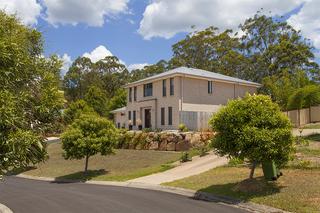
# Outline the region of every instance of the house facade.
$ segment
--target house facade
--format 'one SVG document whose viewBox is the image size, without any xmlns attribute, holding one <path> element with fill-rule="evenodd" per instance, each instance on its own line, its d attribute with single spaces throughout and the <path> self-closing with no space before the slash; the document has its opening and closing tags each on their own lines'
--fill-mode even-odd
<svg viewBox="0 0 320 213">
<path fill-rule="evenodd" d="M 260 84 L 231 77 L 220 74 L 198 69 L 184 67 L 180 67 L 175 69 L 128 84 L 124 87 L 128 90 L 128 95 L 127 106 L 113 111 L 114 115 L 114 120 L 117 127 L 123 127 L 135 130 L 146 128 L 169 130 L 178 129 L 179 124 L 184 123 L 189 129 L 194 130 L 204 129 L 208 127 L 207 125 L 209 117 L 231 99 L 242 97 L 247 93 L 255 93 Z"/>
</svg>

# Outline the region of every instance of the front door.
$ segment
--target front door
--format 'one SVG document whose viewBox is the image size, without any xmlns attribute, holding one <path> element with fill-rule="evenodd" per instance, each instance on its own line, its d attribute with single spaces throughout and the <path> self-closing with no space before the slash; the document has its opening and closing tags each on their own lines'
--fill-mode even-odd
<svg viewBox="0 0 320 213">
<path fill-rule="evenodd" d="M 151 109 L 145 109 L 144 112 L 145 124 L 145 128 L 151 128 Z"/>
</svg>

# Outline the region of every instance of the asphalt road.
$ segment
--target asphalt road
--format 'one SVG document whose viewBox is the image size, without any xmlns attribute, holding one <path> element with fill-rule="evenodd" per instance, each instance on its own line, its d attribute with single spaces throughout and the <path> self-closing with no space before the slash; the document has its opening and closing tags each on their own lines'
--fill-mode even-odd
<svg viewBox="0 0 320 213">
<path fill-rule="evenodd" d="M 212 213 L 216 212 L 223 213 L 245 213 L 246 211 L 228 206 L 211 202 L 200 201 L 179 195 L 163 192 L 141 189 L 123 187 L 94 185 L 81 183 L 52 183 L 43 181 L 31 180 L 15 177 L 6 177 L 4 182 L 0 182 L 0 203 L 3 203 L 16 213 L 22 212 L 25 213 L 48 213 L 73 212 L 82 213 L 104 212 L 111 213 L 115 212 L 120 213 L 156 213 L 160 212 L 171 213 L 177 213 L 181 212 L 186 213 Z"/>
</svg>

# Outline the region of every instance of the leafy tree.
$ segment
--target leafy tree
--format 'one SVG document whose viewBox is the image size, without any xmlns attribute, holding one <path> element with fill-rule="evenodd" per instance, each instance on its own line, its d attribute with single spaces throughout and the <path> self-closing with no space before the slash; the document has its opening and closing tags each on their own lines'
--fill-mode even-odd
<svg viewBox="0 0 320 213">
<path fill-rule="evenodd" d="M 100 88 L 95 86 L 91 86 L 88 90 L 86 94 L 84 99 L 90 107 L 92 107 L 98 114 L 102 116 L 106 114 L 107 106 L 107 101 L 105 93 Z"/>
<path fill-rule="evenodd" d="M 87 104 L 87 102 L 83 100 L 76 100 L 78 101 L 71 102 L 68 107 L 68 108 L 65 109 L 63 113 L 64 122 L 67 124 L 70 124 L 75 121 L 74 120 L 79 118 L 82 114 L 96 114 L 95 110 Z"/>
<path fill-rule="evenodd" d="M 59 118 L 59 112 L 63 104 L 63 100 L 58 90 L 59 78 L 59 71 L 62 63 L 54 56 L 47 58 L 42 57 L 43 49 L 43 42 L 41 33 L 32 28 L 29 28 L 20 23 L 15 16 L 9 16 L 0 10 L 0 116 L 0 174 L 8 170 L 8 169 L 27 165 L 30 163 L 36 163 L 45 159 L 46 155 L 45 144 L 39 133 L 45 133 L 44 127 L 49 126 Z"/>
<path fill-rule="evenodd" d="M 102 155 L 107 155 L 113 153 L 113 148 L 117 139 L 117 130 L 111 121 L 104 118 L 99 117 L 92 115 L 85 115 L 75 120 L 72 124 L 62 136 L 62 147 L 64 151 L 63 155 L 65 159 L 81 159 L 85 158 L 85 165 L 84 172 L 86 173 L 88 169 L 89 158 L 94 155 L 98 153 Z"/>
<path fill-rule="evenodd" d="M 210 27 L 202 31 L 196 31 L 186 36 L 186 38 L 178 42 L 172 46 L 173 56 L 168 65 L 172 68 L 182 66 L 197 68 L 220 73 L 231 76 L 244 77 L 243 72 L 247 72 L 248 60 L 240 53 L 240 43 L 238 38 L 231 35 L 233 31 L 227 30 L 221 33 L 219 33 L 217 28 Z"/>
<path fill-rule="evenodd" d="M 255 70 L 246 78 L 260 83 L 264 77 L 276 75 L 282 73 L 283 69 L 287 69 L 291 75 L 300 70 L 304 70 L 309 75 L 316 79 L 319 77 L 319 68 L 318 64 L 314 62 L 314 55 L 312 52 L 313 48 L 308 40 L 304 39 L 299 31 L 294 30 L 290 25 L 280 19 L 276 19 L 262 15 L 258 12 L 255 16 L 246 20 L 240 27 L 244 34 L 241 39 L 243 55 L 247 57 L 251 61 L 250 70 Z"/>
<path fill-rule="evenodd" d="M 259 91 L 262 93 L 271 96 L 272 100 L 279 104 L 282 110 L 288 110 L 288 104 L 289 98 L 296 90 L 305 86 L 311 84 L 311 83 L 308 77 L 304 71 L 299 71 L 293 74 L 290 74 L 287 69 L 284 69 L 282 73 L 277 75 L 269 76 L 264 78 L 262 84 L 263 82 L 263 88 Z"/>
<path fill-rule="evenodd" d="M 238 158 L 242 160 L 247 159 L 252 163 L 250 178 L 253 178 L 254 170 L 257 163 L 274 160 L 279 167 L 284 166 L 290 158 L 293 151 L 293 137 L 291 131 L 291 124 L 289 120 L 280 110 L 279 106 L 273 102 L 269 96 L 261 95 L 247 95 L 242 99 L 240 99 L 229 101 L 227 105 L 217 112 L 209 122 L 216 134 L 212 142 L 212 145 L 221 156 L 227 155 L 232 158 Z"/>
<path fill-rule="evenodd" d="M 127 102 L 127 92 L 126 90 L 121 88 L 122 89 L 118 89 L 115 94 L 108 102 L 108 111 L 111 111 L 116 109 L 119 108 L 126 106 Z"/>
<path fill-rule="evenodd" d="M 167 71 L 169 67 L 168 63 L 164 60 L 161 60 L 155 64 L 146 66 L 142 69 L 140 69 L 132 70 L 130 74 L 130 82 L 136 81 L 141 79 L 149 77 Z"/>
</svg>

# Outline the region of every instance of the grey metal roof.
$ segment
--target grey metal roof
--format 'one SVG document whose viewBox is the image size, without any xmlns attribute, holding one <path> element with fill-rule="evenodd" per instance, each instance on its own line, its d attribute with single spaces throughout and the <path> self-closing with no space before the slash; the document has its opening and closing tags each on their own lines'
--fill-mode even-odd
<svg viewBox="0 0 320 213">
<path fill-rule="evenodd" d="M 210 79 L 213 79 L 225 81 L 239 83 L 250 85 L 252 85 L 258 87 L 262 86 L 261 84 L 249 81 L 244 80 L 237 78 L 228 76 L 213 72 L 211 72 L 199 69 L 183 67 L 179 67 L 153 76 L 146 78 L 127 84 L 126 86 L 128 86 L 142 82 L 153 80 L 159 78 L 165 77 L 178 74 L 182 75 L 198 77 Z"/>
<path fill-rule="evenodd" d="M 121 107 L 123 108 L 120 108 L 110 111 L 111 113 L 122 112 L 126 110 L 126 107 Z"/>
</svg>

